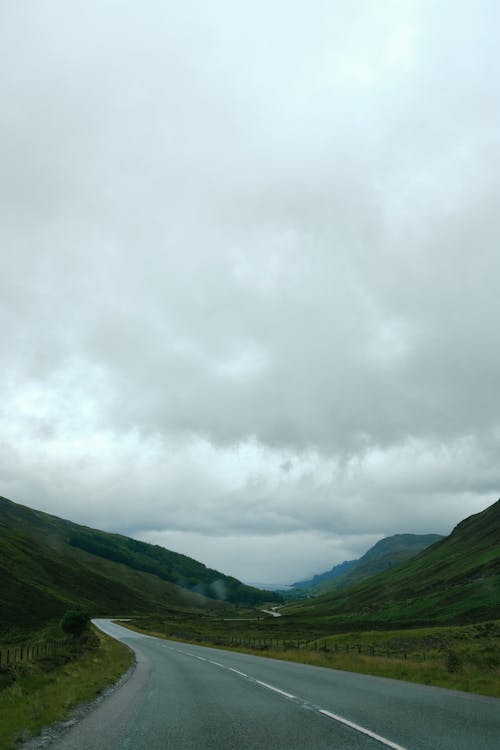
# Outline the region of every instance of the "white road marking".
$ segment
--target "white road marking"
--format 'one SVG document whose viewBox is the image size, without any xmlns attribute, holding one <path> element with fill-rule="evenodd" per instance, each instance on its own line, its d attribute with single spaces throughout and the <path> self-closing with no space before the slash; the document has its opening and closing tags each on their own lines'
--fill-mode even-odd
<svg viewBox="0 0 500 750">
<path fill-rule="evenodd" d="M 248 676 L 244 673 L 234 668 L 230 667 L 229 666 L 229 671 L 232 671 L 244 677 L 246 677 Z"/>
<path fill-rule="evenodd" d="M 263 682 L 259 680 L 255 680 L 256 683 L 284 696 L 290 699 L 294 699 L 297 697 L 293 695 L 273 686 L 267 683 Z"/>
<path fill-rule="evenodd" d="M 370 730 L 329 711 L 315 706 L 314 708 L 321 714 L 355 730 L 379 742 L 392 750 L 407 750 L 406 748 L 382 736 L 375 733 Z M 248 676 L 248 675 L 236 669 L 212 660 L 206 659 L 186 651 L 176 650 L 179 653 L 205 661 L 214 665 L 235 673 L 250 680 L 256 684 L 258 684 L 291 700 L 298 700 L 305 705 L 310 705 L 307 701 L 267 683 Z"/>
<path fill-rule="evenodd" d="M 371 731 L 340 716 L 323 709 L 319 709 L 319 713 L 324 715 L 360 732 L 372 738 L 385 745 L 393 750 L 407 750 L 401 746 Z"/>
</svg>

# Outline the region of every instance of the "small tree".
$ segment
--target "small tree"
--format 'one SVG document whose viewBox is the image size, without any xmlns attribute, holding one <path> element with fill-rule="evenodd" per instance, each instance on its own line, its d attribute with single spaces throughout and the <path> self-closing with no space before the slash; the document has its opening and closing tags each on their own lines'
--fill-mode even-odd
<svg viewBox="0 0 500 750">
<path fill-rule="evenodd" d="M 70 634 L 75 638 L 80 637 L 88 627 L 90 622 L 90 618 L 89 614 L 86 610 L 79 608 L 80 609 L 69 610 L 65 613 L 61 621 L 61 627 L 64 632 Z"/>
</svg>

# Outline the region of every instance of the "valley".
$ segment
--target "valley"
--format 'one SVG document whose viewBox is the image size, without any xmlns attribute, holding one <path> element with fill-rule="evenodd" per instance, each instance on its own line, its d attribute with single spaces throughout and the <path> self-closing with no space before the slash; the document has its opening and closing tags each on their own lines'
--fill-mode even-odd
<svg viewBox="0 0 500 750">
<path fill-rule="evenodd" d="M 41 644 L 66 637 L 59 657 L 45 662 L 45 671 L 64 681 L 65 664 L 74 665 L 75 675 L 89 657 L 89 645 L 99 653 L 105 643 L 89 631 L 82 641 L 62 635 L 60 621 L 67 610 L 87 611 L 89 617 L 111 616 L 130 630 L 169 640 L 317 666 L 392 678 L 500 697 L 500 501 L 459 523 L 448 537 L 419 539 L 410 535 L 397 535 L 376 545 L 332 581 L 343 579 L 342 586 L 308 588 L 274 593 L 252 587 L 183 555 L 119 535 L 97 531 L 0 498 L 0 652 L 25 644 Z M 9 717 L 15 690 L 23 689 L 24 700 L 38 704 L 45 687 L 39 682 L 37 662 L 6 664 L 0 663 L 0 714 Z M 6 743 L 23 731 L 36 732 L 54 713 L 34 709 L 37 720 L 20 719 L 22 727 L 12 731 Z M 129 662 L 117 646 L 117 670 L 105 668 L 99 685 L 92 681 L 91 694 L 113 681 Z M 74 704 L 71 700 L 64 702 L 64 712 Z M 415 550 L 408 555 L 408 540 Z"/>
</svg>

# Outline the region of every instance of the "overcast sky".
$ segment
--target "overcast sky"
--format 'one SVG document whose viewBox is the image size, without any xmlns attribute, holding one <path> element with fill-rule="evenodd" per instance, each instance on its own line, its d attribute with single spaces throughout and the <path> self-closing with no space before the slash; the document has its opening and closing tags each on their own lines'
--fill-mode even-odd
<svg viewBox="0 0 500 750">
<path fill-rule="evenodd" d="M 495 0 L 345 0 L 206 0 L 0 0 L 0 495 L 102 529 L 122 532 L 187 554 L 244 580 L 282 583 L 306 577 L 361 554 L 379 538 L 396 532 L 448 533 L 457 522 L 497 500 L 500 482 L 500 4 Z"/>
</svg>

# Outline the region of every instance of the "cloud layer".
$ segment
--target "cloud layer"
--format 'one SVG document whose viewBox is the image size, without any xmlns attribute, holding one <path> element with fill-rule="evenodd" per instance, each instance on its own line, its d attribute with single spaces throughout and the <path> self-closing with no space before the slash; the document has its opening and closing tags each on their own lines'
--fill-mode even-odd
<svg viewBox="0 0 500 750">
<path fill-rule="evenodd" d="M 163 543 L 243 578 L 274 581 L 304 577 L 364 551 L 376 538 L 399 531 L 448 532 L 455 522 L 495 501 L 499 484 L 500 281 L 499 238 L 499 56 L 496 35 L 500 13 L 496 3 L 368 3 L 267 3 L 129 2 L 42 2 L 29 6 L 6 2 L 0 11 L 0 151 L 0 332 L 4 365 L 0 374 L 0 492 L 12 498 L 80 521 Z"/>
</svg>

